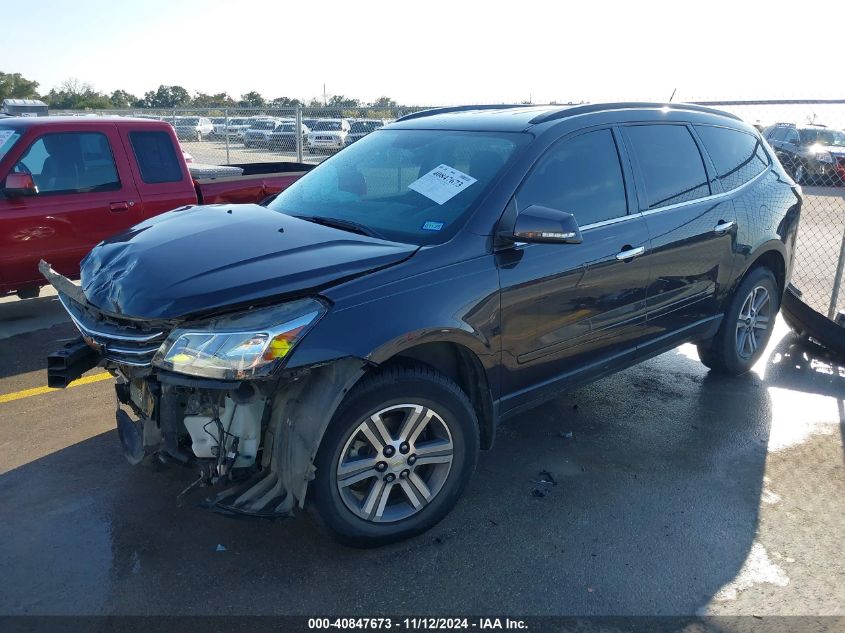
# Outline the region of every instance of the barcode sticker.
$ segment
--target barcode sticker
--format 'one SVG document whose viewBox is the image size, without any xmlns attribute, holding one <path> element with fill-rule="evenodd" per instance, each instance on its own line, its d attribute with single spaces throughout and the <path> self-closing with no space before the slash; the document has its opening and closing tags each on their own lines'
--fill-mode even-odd
<svg viewBox="0 0 845 633">
<path fill-rule="evenodd" d="M 427 197 L 439 205 L 442 205 L 456 195 L 477 181 L 476 179 L 445 164 L 441 164 L 415 181 L 408 185 L 409 188 Z"/>
</svg>

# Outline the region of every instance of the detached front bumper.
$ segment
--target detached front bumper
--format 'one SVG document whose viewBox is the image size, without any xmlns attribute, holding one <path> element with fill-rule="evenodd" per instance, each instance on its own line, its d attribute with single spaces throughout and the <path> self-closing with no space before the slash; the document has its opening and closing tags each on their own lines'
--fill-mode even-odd
<svg viewBox="0 0 845 633">
<path fill-rule="evenodd" d="M 343 396 L 364 371 L 365 361 L 350 357 L 311 367 L 282 371 L 276 376 L 260 380 L 221 381 L 168 372 L 153 366 L 151 360 L 171 329 L 179 324 L 174 321 L 147 321 L 109 313 L 89 304 L 80 288 L 42 263 L 39 270 L 58 291 L 59 298 L 82 336 L 48 358 L 48 380 L 52 386 L 63 387 L 96 365 L 106 368 L 116 379 L 116 423 L 123 451 L 130 463 L 136 464 L 149 458 L 199 469 L 198 485 L 216 487 L 216 492 L 207 499 L 208 505 L 225 511 L 261 516 L 285 516 L 304 501 L 308 485 L 314 476 L 313 462 L 325 430 Z"/>
</svg>

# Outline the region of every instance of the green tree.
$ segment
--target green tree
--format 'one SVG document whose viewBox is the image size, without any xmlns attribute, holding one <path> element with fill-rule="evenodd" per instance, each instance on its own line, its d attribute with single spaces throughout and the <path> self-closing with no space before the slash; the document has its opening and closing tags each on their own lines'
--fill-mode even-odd
<svg viewBox="0 0 845 633">
<path fill-rule="evenodd" d="M 298 107 L 304 104 L 298 99 L 293 99 L 286 97 L 278 97 L 274 99 L 268 104 L 274 107 Z"/>
<path fill-rule="evenodd" d="M 186 89 L 177 85 L 170 86 L 160 85 L 157 90 L 146 92 L 142 101 L 143 107 L 160 108 L 172 108 L 187 105 L 191 100 L 190 95 Z"/>
<path fill-rule="evenodd" d="M 386 96 L 382 96 L 372 102 L 371 106 L 375 107 L 384 108 L 394 108 L 398 105 L 396 101 Z"/>
<path fill-rule="evenodd" d="M 238 105 L 241 107 L 263 107 L 266 103 L 264 97 L 259 93 L 255 91 L 242 94 Z"/>
<path fill-rule="evenodd" d="M 38 82 L 26 79 L 19 73 L 8 73 L 0 72 L 0 101 L 7 98 L 36 98 L 39 96 L 37 90 L 38 86 Z"/>
<path fill-rule="evenodd" d="M 225 92 L 219 93 L 213 95 L 197 91 L 191 101 L 191 106 L 207 108 L 214 107 L 230 107 L 235 105 L 235 101 Z"/>
<path fill-rule="evenodd" d="M 358 99 L 348 98 L 342 95 L 333 95 L 328 101 L 327 105 L 331 107 L 354 108 L 360 107 L 360 100 Z"/>
<path fill-rule="evenodd" d="M 58 87 L 50 90 L 46 97 L 47 102 L 52 108 L 61 109 L 107 109 L 113 107 L 108 96 L 93 89 L 91 85 L 75 78 L 71 78 L 60 83 Z"/>
<path fill-rule="evenodd" d="M 134 107 L 140 102 L 137 97 L 123 90 L 116 90 L 108 97 L 112 107 L 122 109 Z"/>
</svg>

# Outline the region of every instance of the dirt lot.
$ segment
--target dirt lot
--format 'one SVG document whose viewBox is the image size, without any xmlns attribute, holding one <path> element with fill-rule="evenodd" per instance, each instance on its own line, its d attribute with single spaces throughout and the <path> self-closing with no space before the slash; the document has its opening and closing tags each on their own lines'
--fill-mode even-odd
<svg viewBox="0 0 845 633">
<path fill-rule="evenodd" d="M 845 600 L 843 432 L 845 428 L 845 369 L 804 351 L 780 323 L 766 355 L 751 374 L 735 380 L 711 376 L 698 361 L 694 347 L 686 346 L 578 391 L 502 425 L 495 449 L 483 454 L 473 482 L 455 510 L 435 529 L 410 541 L 372 551 L 349 550 L 324 538 L 305 514 L 287 521 L 232 520 L 175 500 L 194 475 L 182 469 L 156 471 L 127 465 L 118 448 L 111 381 L 97 379 L 64 391 L 42 392 L 45 354 L 74 333 L 53 297 L 25 302 L 0 300 L 0 591 L 0 614 L 442 614 L 495 612 L 517 614 L 844 614 Z M 541 470 L 552 472 L 557 485 L 536 483 Z"/>
</svg>

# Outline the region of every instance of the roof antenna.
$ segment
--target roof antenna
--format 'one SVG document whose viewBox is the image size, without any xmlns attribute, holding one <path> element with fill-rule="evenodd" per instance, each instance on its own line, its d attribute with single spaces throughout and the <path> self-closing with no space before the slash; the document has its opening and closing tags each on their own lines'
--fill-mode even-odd
<svg viewBox="0 0 845 633">
<path fill-rule="evenodd" d="M 672 93 L 668 102 L 670 103 L 672 102 L 676 92 L 677 88 L 675 88 Z"/>
</svg>

